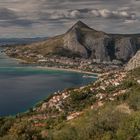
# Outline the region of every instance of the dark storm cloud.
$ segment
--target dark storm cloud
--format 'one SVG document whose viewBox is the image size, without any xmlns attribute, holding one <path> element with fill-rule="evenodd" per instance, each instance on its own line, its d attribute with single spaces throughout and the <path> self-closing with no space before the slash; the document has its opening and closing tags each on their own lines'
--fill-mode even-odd
<svg viewBox="0 0 140 140">
<path fill-rule="evenodd" d="M 12 10 L 5 8 L 0 8 L 0 20 L 4 20 L 9 19 L 7 20 L 12 19 L 17 19 L 18 17 Z"/>
<path fill-rule="evenodd" d="M 29 26 L 33 24 L 34 23 L 36 22 L 26 19 L 20 19 L 20 16 L 17 15 L 17 13 L 7 8 L 0 8 L 0 26 L 4 27 L 13 26 L 17 26 L 15 25 L 20 26 Z"/>
<path fill-rule="evenodd" d="M 34 23 L 38 23 L 36 22 L 31 20 L 23 19 L 19 19 L 11 21 L 11 24 L 15 25 L 14 24 L 16 25 L 23 26 L 30 26 Z"/>
</svg>

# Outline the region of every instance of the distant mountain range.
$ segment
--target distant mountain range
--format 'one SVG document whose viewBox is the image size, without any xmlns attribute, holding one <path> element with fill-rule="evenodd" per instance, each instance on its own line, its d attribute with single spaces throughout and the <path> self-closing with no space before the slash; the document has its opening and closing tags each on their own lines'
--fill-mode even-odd
<svg viewBox="0 0 140 140">
<path fill-rule="evenodd" d="M 0 38 L 0 46 L 13 45 L 17 45 L 28 44 L 40 41 L 46 40 L 48 38 L 46 37 L 41 37 L 43 38 L 39 37 L 35 37 L 37 38 Z"/>
<path fill-rule="evenodd" d="M 34 53 L 39 54 L 45 57 L 52 55 L 62 56 L 71 57 L 78 57 L 93 60 L 96 62 L 113 62 L 120 63 L 120 62 L 124 64 L 128 62 L 136 53 L 140 48 L 140 34 L 126 34 L 128 35 L 122 34 L 109 34 L 101 31 L 97 31 L 87 26 L 87 25 L 80 21 L 78 21 L 75 25 L 70 28 L 67 32 L 61 35 L 54 37 L 48 39 L 44 41 L 42 41 L 21 47 L 16 48 L 16 52 L 14 47 L 14 51 L 11 51 L 11 54 L 14 53 L 14 56 L 18 56 L 19 52 L 21 55 L 28 51 L 28 55 L 30 53 Z"/>
</svg>

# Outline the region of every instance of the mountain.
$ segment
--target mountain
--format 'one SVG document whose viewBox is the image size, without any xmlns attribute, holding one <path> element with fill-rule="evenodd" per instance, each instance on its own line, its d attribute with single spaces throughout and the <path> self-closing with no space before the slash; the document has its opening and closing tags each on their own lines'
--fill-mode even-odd
<svg viewBox="0 0 140 140">
<path fill-rule="evenodd" d="M 101 61 L 111 61 L 116 59 L 121 61 L 126 62 L 135 54 L 140 47 L 140 43 L 139 38 L 140 40 L 140 35 L 117 35 L 109 34 L 99 31 L 93 30 L 95 29 L 90 28 L 86 25 L 80 21 L 78 21 L 64 36 L 63 41 L 64 39 L 64 44 L 63 46 L 76 53 L 79 53 L 81 57 L 84 57 L 90 59 L 95 59 Z"/>
<path fill-rule="evenodd" d="M 17 47 L 15 52 L 15 48 L 11 53 L 11 56 L 18 56 L 19 54 L 24 57 L 24 54 L 30 53 L 39 54 L 45 57 L 48 57 L 54 55 L 70 57 L 78 57 L 93 60 L 96 62 L 109 62 L 114 61 L 116 60 L 120 62 L 120 61 L 124 63 L 129 61 L 136 53 L 140 48 L 140 34 L 131 34 L 127 35 L 117 34 L 108 34 L 104 32 L 100 31 L 97 31 L 87 26 L 87 25 L 80 21 L 79 20 L 76 24 L 65 33 L 61 35 L 47 39 L 47 40 L 41 42 L 35 43 L 21 47 Z M 26 57 L 28 55 L 25 55 L 25 59 Z"/>
<path fill-rule="evenodd" d="M 125 68 L 127 70 L 132 70 L 136 68 L 140 67 L 140 51 L 139 51 L 134 55 L 136 56 L 132 57 L 128 63 Z"/>
</svg>

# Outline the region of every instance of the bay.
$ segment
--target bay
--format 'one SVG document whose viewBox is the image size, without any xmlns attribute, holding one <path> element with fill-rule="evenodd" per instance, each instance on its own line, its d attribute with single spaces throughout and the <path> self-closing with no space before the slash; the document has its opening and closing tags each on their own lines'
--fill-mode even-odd
<svg viewBox="0 0 140 140">
<path fill-rule="evenodd" d="M 19 65 L 17 60 L 10 58 L 3 53 L 0 53 L 0 116 L 10 115 L 14 115 L 18 113 L 24 112 L 34 105 L 38 102 L 44 99 L 49 95 L 54 93 L 56 91 L 61 90 L 59 91 L 66 89 L 66 88 L 77 87 L 87 84 L 96 80 L 97 79 L 89 78 L 82 78 L 83 74 L 74 72 L 58 71 L 52 70 L 40 69 L 34 66 L 24 65 L 20 64 Z"/>
</svg>

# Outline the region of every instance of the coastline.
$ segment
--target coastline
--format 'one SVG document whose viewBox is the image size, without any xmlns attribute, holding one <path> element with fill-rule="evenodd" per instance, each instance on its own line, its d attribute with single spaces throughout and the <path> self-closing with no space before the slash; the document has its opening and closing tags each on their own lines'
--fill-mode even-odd
<svg viewBox="0 0 140 140">
<path fill-rule="evenodd" d="M 97 75 L 97 77 L 101 76 L 102 74 L 101 73 L 97 73 L 93 72 L 85 71 L 74 69 L 72 69 L 68 68 L 70 69 L 64 68 L 60 68 L 53 66 L 54 67 L 42 66 L 35 66 L 36 68 L 50 70 L 54 70 L 61 71 L 74 72 L 80 73 L 93 75 Z M 20 63 L 21 63 L 25 62 L 26 64 L 26 61 L 18 58 L 13 58 L 16 60 Z"/>
<path fill-rule="evenodd" d="M 103 74 L 99 73 L 91 72 L 88 71 L 84 71 L 76 69 L 72 69 L 68 68 L 70 69 L 64 68 L 60 68 L 53 66 L 54 67 L 40 66 L 34 66 L 37 68 L 49 70 L 54 70 L 61 71 L 74 72 L 80 73 L 93 75 L 97 75 L 97 77 L 99 77 Z M 27 62 L 29 64 L 27 61 L 19 58 L 12 58 L 15 59 L 19 64 L 22 63 L 26 63 Z M 8 54 L 4 53 L 10 58 L 11 58 Z"/>
<path fill-rule="evenodd" d="M 100 73 L 96 73 L 85 71 L 73 69 L 68 69 L 55 67 L 39 66 L 37 66 L 37 68 L 49 70 L 54 70 L 61 71 L 74 72 L 80 73 L 93 75 L 97 75 L 97 77 L 101 75 Z"/>
</svg>

